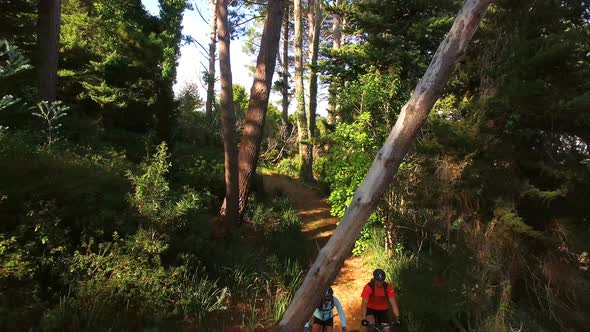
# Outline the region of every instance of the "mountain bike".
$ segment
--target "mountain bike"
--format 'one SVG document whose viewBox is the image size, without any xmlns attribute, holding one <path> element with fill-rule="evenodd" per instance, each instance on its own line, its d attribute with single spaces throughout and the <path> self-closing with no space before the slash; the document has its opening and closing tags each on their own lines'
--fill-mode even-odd
<svg viewBox="0 0 590 332">
<path fill-rule="evenodd" d="M 304 332 L 311 331 L 312 331 L 312 326 L 307 327 L 309 328 L 304 329 Z M 322 326 L 320 331 L 323 332 L 327 331 L 326 330 L 326 326 Z M 335 332 L 340 331 L 333 328 L 333 331 Z M 341 328 L 343 332 L 346 329 L 342 327 Z"/>
<path fill-rule="evenodd" d="M 322 326 L 322 328 L 321 332 L 325 332 L 326 328 L 325 326 Z M 311 331 L 311 328 L 308 329 L 310 330 L 304 329 L 304 331 Z M 335 332 L 337 332 L 337 330 L 335 329 L 332 330 Z"/>
<path fill-rule="evenodd" d="M 369 332 L 384 332 L 384 331 L 386 327 L 391 327 L 394 331 L 395 327 L 401 326 L 399 322 L 387 323 L 382 323 L 377 325 L 369 323 L 367 320 L 363 320 L 362 322 L 361 320 L 361 325 L 367 328 Z"/>
</svg>

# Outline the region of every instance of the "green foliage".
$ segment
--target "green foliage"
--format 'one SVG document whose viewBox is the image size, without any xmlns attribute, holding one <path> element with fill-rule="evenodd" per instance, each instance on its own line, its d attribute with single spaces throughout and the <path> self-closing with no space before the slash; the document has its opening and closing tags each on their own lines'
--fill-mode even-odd
<svg viewBox="0 0 590 332">
<path fill-rule="evenodd" d="M 264 240 L 268 248 L 273 248 L 273 254 L 282 259 L 291 258 L 295 257 L 299 259 L 303 258 L 305 254 L 304 240 L 301 231 L 301 222 L 296 213 L 292 208 L 288 199 L 277 195 L 267 204 L 255 202 L 252 204 L 251 211 L 246 217 L 264 234 Z"/>
<path fill-rule="evenodd" d="M 160 19 L 163 31 L 161 36 L 163 47 L 163 56 L 162 77 L 167 80 L 171 81 L 176 78 L 177 59 L 179 54 L 180 44 L 182 37 L 182 19 L 184 10 L 189 6 L 189 2 L 186 0 L 160 0 Z"/>
<path fill-rule="evenodd" d="M 48 147 L 55 143 L 59 140 L 59 131 L 62 125 L 61 119 L 67 115 L 67 111 L 70 110 L 68 106 L 64 105 L 60 102 L 51 102 L 43 101 L 37 104 L 38 112 L 32 112 L 32 116 L 33 115 L 39 118 L 43 121 L 45 127 L 44 131 L 46 138 L 46 143 Z"/>
<path fill-rule="evenodd" d="M 71 281 L 68 293 L 60 305 L 45 315 L 43 324 L 49 329 L 82 329 L 102 327 L 107 328 L 130 328 L 150 325 L 173 318 L 191 320 L 199 323 L 212 312 L 225 309 L 224 302 L 227 290 L 218 288 L 215 282 L 208 279 L 204 273 L 198 270 L 190 272 L 187 267 L 165 268 L 161 262 L 160 255 L 167 249 L 167 245 L 160 240 L 157 232 L 140 229 L 136 234 L 126 240 L 119 239 L 116 233 L 113 242 L 101 243 L 97 246 L 90 242 L 83 244 L 82 252 L 76 251 L 69 263 L 70 268 L 66 278 Z M 125 326 L 139 318 L 135 325 Z"/>
<path fill-rule="evenodd" d="M 194 85 L 185 87 L 175 100 L 172 92 L 182 36 L 182 14 L 187 5 L 185 0 L 161 0 L 159 17 L 148 15 L 140 1 L 62 1 L 60 38 L 58 103 L 38 102 L 35 77 L 27 58 L 37 65 L 35 33 L 38 9 L 35 1 L 0 2 L 0 18 L 4 25 L 0 35 L 0 103 L 2 124 L 11 126 L 0 137 L 0 256 L 0 330 L 165 330 L 218 328 L 218 319 L 239 306 L 253 327 L 259 323 L 272 324 L 279 318 L 302 279 L 304 247 L 300 222 L 287 199 L 260 200 L 261 212 L 255 226 L 246 226 L 227 241 L 212 240 L 212 221 L 223 196 L 223 154 L 218 115 L 211 124 L 199 110 L 202 102 Z M 278 135 L 279 111 L 271 108 L 267 133 L 273 137 Z M 243 120 L 248 100 L 246 90 L 242 87 L 236 102 Z M 28 105 L 38 105 L 32 116 Z"/>
<path fill-rule="evenodd" d="M 331 211 L 334 216 L 342 217 L 345 210 L 351 202 L 354 192 L 360 185 L 371 164 L 374 153 L 377 148 L 376 140 L 371 134 L 371 117 L 369 113 L 362 113 L 354 123 L 348 124 L 343 122 L 338 124 L 335 131 L 329 137 L 332 146 L 325 158 L 321 160 L 322 170 L 325 175 L 324 180 L 331 185 L 331 193 L 329 199 L 332 207 Z"/>
<path fill-rule="evenodd" d="M 0 40 L 0 61 L 4 60 L 0 67 L 0 81 L 4 80 L 9 77 L 13 76 L 23 71 L 30 69 L 31 67 L 27 58 L 23 54 L 19 48 L 11 44 L 6 40 Z M 0 99 L 0 111 L 5 109 L 21 101 L 21 99 L 13 97 L 12 95 L 3 95 Z M 0 125 L 0 131 L 3 129 Z"/>
<path fill-rule="evenodd" d="M 181 114 L 186 113 L 190 114 L 199 111 L 203 106 L 203 102 L 199 94 L 198 87 L 197 83 L 187 83 L 181 88 L 177 98 L 179 103 L 179 107 Z"/>
<path fill-rule="evenodd" d="M 238 84 L 234 84 L 232 88 L 233 88 L 233 98 L 235 107 L 236 117 L 237 123 L 245 119 L 245 114 L 248 108 L 249 99 L 249 95 L 247 92 L 246 88 Z"/>
<path fill-rule="evenodd" d="M 147 159 L 131 177 L 131 185 L 126 176 L 134 167 L 122 153 L 112 150 L 98 152 L 78 147 L 65 149 L 62 143 L 49 150 L 36 148 L 27 135 L 21 136 L 12 133 L 1 139 L 3 198 L 0 207 L 1 219 L 11 221 L 0 227 L 0 282 L 2 286 L 0 315 L 4 328 L 10 330 L 39 326 L 50 330 L 111 329 L 133 329 L 170 324 L 183 320 L 194 325 L 205 324 L 212 311 L 225 310 L 226 289 L 214 281 L 203 269 L 177 251 L 171 251 L 169 241 L 171 232 L 184 227 L 179 221 L 197 208 L 196 193 L 186 190 L 180 192 L 164 178 L 169 166 L 165 145 L 159 146 L 154 156 Z M 127 205 L 125 198 L 128 194 L 133 205 Z M 33 178 L 30 174 L 43 174 Z M 129 195 L 133 184 L 133 195 Z"/>
<path fill-rule="evenodd" d="M 436 104 L 396 175 L 396 179 L 378 203 L 373 225 L 364 230 L 354 252 L 391 254 L 397 262 L 387 261 L 389 271 L 398 278 L 402 312 L 408 312 L 408 329 L 416 331 L 445 331 L 451 318 L 466 329 L 509 331 L 511 326 L 522 326 L 522 331 L 536 331 L 540 325 L 546 330 L 583 329 L 588 325 L 588 301 L 572 300 L 561 289 L 567 288 L 571 294 L 587 294 L 588 279 L 573 258 L 589 250 L 587 243 L 588 208 L 583 199 L 588 196 L 588 159 L 587 100 L 590 65 L 588 58 L 588 4 L 574 1 L 499 1 L 490 8 L 468 51 L 462 58 L 441 98 Z M 326 141 L 330 148 L 321 161 L 321 178 L 330 184 L 333 214 L 341 215 L 364 176 L 376 152 L 390 130 L 397 113 L 437 48 L 462 2 L 452 1 L 358 1 L 344 8 L 351 42 L 337 51 L 328 53 L 322 70 L 339 95 L 339 122 Z M 375 243 L 372 229 L 385 226 L 386 234 Z M 550 262 L 557 259 L 564 263 L 552 274 Z M 570 273 L 556 285 L 555 274 L 564 275 Z M 401 258 L 394 248 L 403 248 Z M 571 279 L 579 283 L 565 286 Z"/>
<path fill-rule="evenodd" d="M 31 68 L 29 61 L 23 54 L 16 46 L 12 45 L 6 40 L 0 40 L 0 46 L 2 47 L 0 50 L 0 59 L 4 60 L 2 65 L 0 65 L 0 80 L 5 79 L 18 73 L 22 71 L 27 70 Z"/>
<path fill-rule="evenodd" d="M 300 164 L 301 162 L 299 157 L 295 156 L 296 157 L 282 159 L 273 167 L 273 171 L 279 174 L 289 176 L 295 178 L 299 176 Z"/>
<path fill-rule="evenodd" d="M 169 184 L 166 179 L 170 165 L 168 161 L 167 147 L 164 142 L 158 146 L 156 151 L 153 156 L 140 166 L 142 174 L 138 175 L 129 174 L 130 179 L 135 188 L 135 193 L 130 198 L 131 204 L 138 209 L 139 213 L 150 221 L 154 226 L 162 226 L 172 224 L 185 215 L 190 209 L 195 208 L 199 202 L 199 198 L 197 194 L 193 192 L 188 192 L 181 197 L 179 201 L 175 202 L 171 201 Z"/>
<path fill-rule="evenodd" d="M 387 123 L 387 127 L 391 127 L 396 116 L 407 99 L 408 95 L 402 86 L 399 76 L 393 71 L 383 74 L 378 70 L 370 68 L 368 73 L 362 75 L 356 80 L 348 84 L 342 90 L 338 97 L 339 107 L 338 114 L 342 121 L 349 122 L 353 121 L 358 118 L 364 113 L 370 114 L 370 119 L 366 120 L 372 122 L 372 128 L 378 130 L 382 128 L 379 124 Z M 371 135 L 381 138 L 387 133 L 376 131 L 372 131 Z"/>
</svg>

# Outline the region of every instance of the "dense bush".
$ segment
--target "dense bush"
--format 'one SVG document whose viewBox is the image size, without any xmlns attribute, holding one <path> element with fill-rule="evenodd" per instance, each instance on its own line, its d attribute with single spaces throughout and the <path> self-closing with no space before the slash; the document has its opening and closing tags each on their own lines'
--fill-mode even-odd
<svg viewBox="0 0 590 332">
<path fill-rule="evenodd" d="M 4 221 L 0 235 L 0 309 L 3 330 L 21 330 L 25 320 L 30 327 L 42 327 L 48 330 L 135 329 L 153 326 L 176 326 L 180 322 L 194 326 L 217 325 L 213 313 L 217 311 L 235 311 L 239 302 L 247 304 L 239 310 L 245 322 L 272 324 L 278 320 L 302 278 L 305 251 L 300 222 L 286 197 L 275 195 L 256 199 L 248 215 L 253 224 L 226 242 L 211 240 L 208 211 L 212 188 L 218 187 L 208 175 L 220 169 L 204 159 L 188 176 L 178 167 L 174 176 L 201 181 L 200 191 L 168 181 L 172 168 L 165 144 L 155 147 L 154 154 L 138 165 L 129 162 L 123 154 L 111 149 L 100 151 L 56 143 L 51 150 L 37 147 L 25 132 L 2 136 L 1 180 L 3 184 L 0 212 Z"/>
<path fill-rule="evenodd" d="M 279 174 L 289 176 L 294 178 L 299 176 L 300 168 L 300 158 L 296 157 L 281 159 L 277 164 L 272 167 L 273 171 Z"/>
</svg>

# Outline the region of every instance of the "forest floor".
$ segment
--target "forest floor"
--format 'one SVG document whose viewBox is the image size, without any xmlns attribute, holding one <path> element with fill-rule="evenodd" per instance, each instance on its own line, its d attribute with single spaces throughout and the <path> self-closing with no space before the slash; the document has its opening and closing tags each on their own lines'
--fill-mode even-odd
<svg viewBox="0 0 590 332">
<path fill-rule="evenodd" d="M 310 259 L 314 260 L 319 250 L 328 240 L 330 236 L 335 229 L 338 218 L 331 216 L 329 203 L 317 190 L 296 179 L 274 174 L 266 173 L 263 181 L 265 191 L 269 193 L 278 190 L 290 197 L 303 224 L 302 229 L 311 246 L 315 249 Z M 367 264 L 362 257 L 351 256 L 346 261 L 332 287 L 335 295 L 341 301 L 347 320 L 347 328 L 349 332 L 360 331 L 360 310 L 361 300 L 360 295 L 364 286 L 371 277 L 371 273 Z M 335 311 L 336 318 L 334 324 L 336 332 L 340 332 L 340 319 Z"/>
</svg>

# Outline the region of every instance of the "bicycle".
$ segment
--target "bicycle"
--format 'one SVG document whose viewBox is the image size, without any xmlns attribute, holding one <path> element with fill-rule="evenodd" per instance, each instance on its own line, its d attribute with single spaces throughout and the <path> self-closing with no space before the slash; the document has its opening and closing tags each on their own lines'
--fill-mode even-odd
<svg viewBox="0 0 590 332">
<path fill-rule="evenodd" d="M 322 328 L 321 332 L 325 332 L 326 330 L 326 326 L 322 326 Z M 311 327 L 307 328 L 309 329 L 304 329 L 305 332 L 310 331 L 311 331 Z M 335 331 L 337 330 L 333 329 L 334 332 L 337 332 Z"/>
<path fill-rule="evenodd" d="M 322 326 L 322 332 L 325 332 L 326 329 L 325 326 Z M 311 329 L 307 330 L 308 329 L 304 329 L 304 331 L 311 331 Z M 335 329 L 332 331 L 336 332 L 336 329 Z"/>
<path fill-rule="evenodd" d="M 367 328 L 368 330 L 369 331 L 384 332 L 385 328 L 388 327 L 393 327 L 391 328 L 399 327 L 400 325 L 399 320 L 398 322 L 388 323 L 382 323 L 378 325 L 374 324 L 370 324 L 367 320 L 362 320 L 361 323 L 362 326 Z"/>
</svg>

